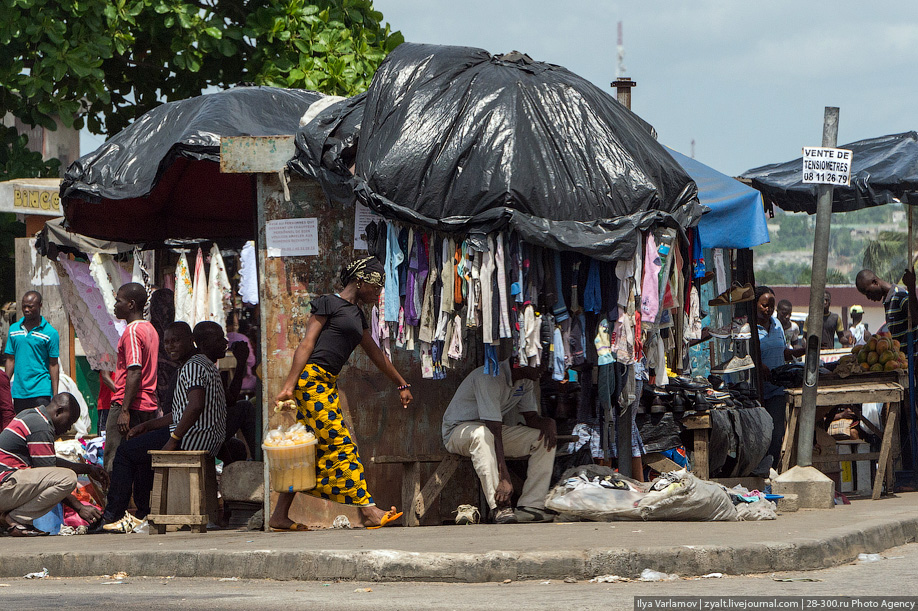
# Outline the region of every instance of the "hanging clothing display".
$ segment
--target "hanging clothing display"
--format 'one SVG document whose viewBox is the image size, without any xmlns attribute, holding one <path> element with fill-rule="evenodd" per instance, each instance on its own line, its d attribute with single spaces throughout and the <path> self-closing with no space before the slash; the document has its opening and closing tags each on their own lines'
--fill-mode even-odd
<svg viewBox="0 0 918 611">
<path fill-rule="evenodd" d="M 202 250 L 198 247 L 194 273 L 194 285 L 193 290 L 194 296 L 193 305 L 192 320 L 188 322 L 193 329 L 197 323 L 208 320 L 208 294 L 207 279 L 204 269 L 204 259 Z"/>
<path fill-rule="evenodd" d="M 194 290 L 192 276 L 185 253 L 181 252 L 178 259 L 175 270 L 175 290 L 174 294 L 175 306 L 175 321 L 183 321 L 191 325 L 194 323 Z"/>
<path fill-rule="evenodd" d="M 240 279 L 238 291 L 243 303 L 256 306 L 259 302 L 258 291 L 257 270 L 256 255 L 254 241 L 247 241 L 244 245 L 240 254 L 240 264 L 239 273 Z M 187 271 L 187 260 L 184 265 Z"/>
<path fill-rule="evenodd" d="M 232 289 L 221 253 L 216 243 L 213 243 L 210 253 L 210 264 L 208 286 L 207 319 L 217 323 L 226 331 L 226 316 L 232 308 Z"/>
</svg>

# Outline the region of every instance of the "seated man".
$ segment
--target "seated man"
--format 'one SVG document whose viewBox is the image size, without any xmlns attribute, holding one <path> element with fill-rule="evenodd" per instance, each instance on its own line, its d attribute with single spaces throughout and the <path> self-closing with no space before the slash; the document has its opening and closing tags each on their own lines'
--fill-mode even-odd
<svg viewBox="0 0 918 611">
<path fill-rule="evenodd" d="M 25 409 L 0 434 L 0 522 L 11 536 L 26 537 L 48 534 L 32 527 L 32 522 L 63 501 L 76 510 L 80 517 L 90 523 L 96 522 L 101 516 L 101 511 L 90 505 L 85 505 L 72 495 L 78 481 L 75 474 L 87 474 L 106 485 L 109 476 L 101 467 L 71 462 L 55 457 L 54 442 L 56 436 L 66 433 L 80 416 L 80 407 L 71 393 L 60 393 L 53 397 L 48 405 Z"/>
<path fill-rule="evenodd" d="M 153 474 L 149 450 L 184 451 L 204 450 L 214 457 L 224 442 L 226 418 L 226 400 L 221 378 L 215 363 L 226 353 L 227 343 L 220 325 L 213 322 L 200 322 L 192 332 L 186 322 L 173 322 L 165 331 L 164 342 L 171 358 L 180 364 L 174 392 L 172 413 L 156 419 L 138 424 L 129 431 L 126 442 L 119 447 L 113 463 L 112 480 L 101 529 L 108 532 L 129 533 L 150 511 L 150 495 L 153 483 Z M 136 518 L 126 513 L 132 492 L 137 511 Z"/>
<path fill-rule="evenodd" d="M 553 419 L 539 416 L 533 383 L 540 377 L 540 368 L 514 366 L 507 360 L 500 363 L 498 376 L 486 374 L 483 367 L 476 369 L 462 382 L 444 414 L 442 429 L 444 445 L 449 452 L 471 457 L 489 506 L 494 512 L 494 523 L 536 522 L 551 521 L 552 517 L 544 508 L 554 462 L 556 439 L 556 426 Z M 529 457 L 527 474 L 516 512 L 510 506 L 513 489 L 505 457 Z M 526 426 L 505 426 L 502 419 L 516 407 L 526 422 Z"/>
</svg>

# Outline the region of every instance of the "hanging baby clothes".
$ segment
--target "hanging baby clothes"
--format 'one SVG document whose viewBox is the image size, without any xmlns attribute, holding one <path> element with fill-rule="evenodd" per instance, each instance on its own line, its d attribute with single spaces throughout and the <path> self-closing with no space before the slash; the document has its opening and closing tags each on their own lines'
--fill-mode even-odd
<svg viewBox="0 0 918 611">
<path fill-rule="evenodd" d="M 384 310 L 385 298 L 385 287 L 381 291 L 378 303 L 374 308 L 376 322 L 379 332 L 380 346 L 387 358 L 391 360 L 390 330 L 389 325 L 385 320 Z"/>
<path fill-rule="evenodd" d="M 460 316 L 456 315 L 453 321 L 453 332 L 449 341 L 448 356 L 450 359 L 459 360 L 463 357 L 464 350 L 463 343 L 462 344 L 464 326 Z"/>
<path fill-rule="evenodd" d="M 685 340 L 697 340 L 701 339 L 702 323 L 700 316 L 700 300 L 697 287 L 692 286 L 690 292 L 690 308 L 684 335 Z"/>
<path fill-rule="evenodd" d="M 423 280 L 419 280 L 420 268 L 420 261 L 422 257 L 420 240 L 415 239 L 414 229 L 409 229 L 408 237 L 409 245 L 407 265 L 407 273 L 405 287 L 405 312 L 406 324 L 413 326 L 418 326 L 420 318 L 421 299 L 417 297 L 418 287 L 419 281 L 422 286 L 421 290 L 423 290 Z"/>
<path fill-rule="evenodd" d="M 553 368 L 552 375 L 552 379 L 556 381 L 563 381 L 566 377 L 566 357 L 562 332 L 560 327 L 556 327 L 553 336 L 553 360 L 552 364 Z"/>
<path fill-rule="evenodd" d="M 255 251 L 254 241 L 247 241 L 243 246 L 240 256 L 240 267 L 239 271 L 240 279 L 238 291 L 244 303 L 252 305 L 256 305 L 259 303 L 258 292 L 256 254 Z"/>
<path fill-rule="evenodd" d="M 646 240 L 643 276 L 641 294 L 641 313 L 643 319 L 652 322 L 656 320 L 659 310 L 659 275 L 662 265 L 652 232 L 648 232 Z"/>
<path fill-rule="evenodd" d="M 471 249 L 471 244 L 467 252 L 470 264 L 470 278 L 467 299 L 467 313 L 466 322 L 468 327 L 478 327 L 480 324 L 481 294 L 482 296 L 480 277 L 481 272 L 482 254 Z"/>
<path fill-rule="evenodd" d="M 435 297 L 436 284 L 439 277 L 439 272 L 436 261 L 434 244 L 429 242 L 428 236 L 424 235 L 422 241 L 427 258 L 424 266 L 428 271 L 425 277 L 426 282 L 423 288 L 420 316 L 420 326 L 418 332 L 418 340 L 431 344 L 434 340 L 436 321 L 435 305 L 439 305 Z"/>
<path fill-rule="evenodd" d="M 387 223 L 387 254 L 384 267 L 386 272 L 385 283 L 384 321 L 400 323 L 400 299 L 398 267 L 404 259 L 404 255 L 399 245 L 398 236 L 398 230 L 393 223 Z"/>
<path fill-rule="evenodd" d="M 422 378 L 427 379 L 434 379 L 434 369 L 433 360 L 431 352 L 431 345 L 422 341 L 420 343 L 420 353 Z"/>
<path fill-rule="evenodd" d="M 150 321 L 150 298 L 153 292 L 153 284 L 150 274 L 148 270 L 152 267 L 153 261 L 154 251 L 150 251 L 146 257 L 139 247 L 135 247 L 133 253 L 133 263 L 132 282 L 140 284 L 144 287 L 147 295 L 147 301 L 144 307 L 144 319 Z"/>
<path fill-rule="evenodd" d="M 208 320 L 208 298 L 207 279 L 204 269 L 204 261 L 202 249 L 198 248 L 195 266 L 194 279 L 194 306 L 192 318 L 190 322 L 192 330 L 197 323 Z"/>
<path fill-rule="evenodd" d="M 193 320 L 194 304 L 194 299 L 192 278 L 185 253 L 183 251 L 179 256 L 175 270 L 175 293 L 174 297 L 175 305 L 175 321 L 183 321 L 191 324 Z"/>
<path fill-rule="evenodd" d="M 494 332 L 493 323 L 493 306 L 492 299 L 497 297 L 492 294 L 493 284 L 493 275 L 495 270 L 493 237 L 488 235 L 487 246 L 488 250 L 481 254 L 481 264 L 479 276 L 481 289 L 481 305 L 483 340 L 484 344 L 494 344 L 497 336 Z"/>
<path fill-rule="evenodd" d="M 225 330 L 226 316 L 232 308 L 232 289 L 219 248 L 215 242 L 210 250 L 210 264 L 208 288 L 208 310 L 207 319 L 217 323 Z"/>
<path fill-rule="evenodd" d="M 499 337 L 503 339 L 511 337 L 511 333 L 508 306 L 508 291 L 503 243 L 504 239 L 502 234 L 497 234 L 496 239 L 495 262 L 497 277 L 499 304 Z"/>
</svg>

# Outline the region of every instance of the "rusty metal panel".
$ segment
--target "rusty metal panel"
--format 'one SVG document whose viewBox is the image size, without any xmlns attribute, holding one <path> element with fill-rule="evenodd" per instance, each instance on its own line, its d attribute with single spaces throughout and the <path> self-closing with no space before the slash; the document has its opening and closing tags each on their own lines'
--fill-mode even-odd
<svg viewBox="0 0 918 611">
<path fill-rule="evenodd" d="M 294 176 L 289 183 L 290 201 L 286 201 L 280 180 L 276 174 L 261 174 L 258 178 L 258 253 L 261 308 L 265 420 L 268 429 L 291 421 L 273 412 L 274 397 L 287 374 L 295 350 L 303 335 L 309 315 L 309 303 L 316 296 L 338 290 L 337 279 L 342 266 L 354 257 L 354 206 L 333 206 L 328 203 L 319 184 L 313 180 Z M 342 410 L 356 440 L 367 477 L 369 491 L 378 505 L 385 508 L 401 503 L 401 467 L 397 465 L 374 465 L 369 460 L 372 455 L 444 454 L 440 432 L 442 415 L 458 385 L 468 372 L 481 363 L 473 340 L 469 345 L 472 352 L 461 368 L 450 370 L 446 380 L 426 380 L 421 377 L 419 359 L 399 348 L 393 348 L 394 365 L 411 385 L 415 402 L 407 409 L 402 409 L 394 384 L 379 371 L 359 347 L 338 377 Z M 265 223 L 271 219 L 314 217 L 318 219 L 319 256 L 267 258 L 265 247 Z M 300 494 L 294 504 L 290 517 L 303 523 L 330 525 L 336 515 L 346 514 L 353 523 L 359 518 L 355 509 Z M 477 484 L 474 479 L 464 478 L 453 483 L 467 490 L 462 496 L 472 503 L 477 500 Z M 449 517 L 452 506 L 439 513 L 435 509 L 424 523 L 437 523 Z M 423 477 L 429 476 L 434 467 L 427 467 Z"/>
<path fill-rule="evenodd" d="M 275 173 L 283 169 L 295 153 L 295 136 L 291 135 L 284 136 L 243 137 L 221 137 L 220 156 L 220 172 L 225 173 Z"/>
</svg>

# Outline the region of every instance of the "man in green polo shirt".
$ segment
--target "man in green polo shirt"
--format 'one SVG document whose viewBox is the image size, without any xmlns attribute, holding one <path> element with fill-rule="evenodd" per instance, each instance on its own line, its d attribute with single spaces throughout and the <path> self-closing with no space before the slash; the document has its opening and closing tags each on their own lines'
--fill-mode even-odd
<svg viewBox="0 0 918 611">
<path fill-rule="evenodd" d="M 5 349 L 6 362 L 5 371 L 12 378 L 11 392 L 16 413 L 35 407 L 48 405 L 58 391 L 59 371 L 59 334 L 41 315 L 42 295 L 35 291 L 28 291 L 23 295 L 21 306 L 23 317 L 10 327 Z"/>
</svg>

